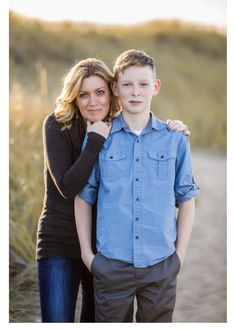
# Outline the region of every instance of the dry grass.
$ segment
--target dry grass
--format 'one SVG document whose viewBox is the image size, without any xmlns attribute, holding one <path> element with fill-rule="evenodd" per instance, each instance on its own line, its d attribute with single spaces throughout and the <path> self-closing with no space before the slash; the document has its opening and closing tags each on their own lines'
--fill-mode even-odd
<svg viewBox="0 0 236 330">
<path fill-rule="evenodd" d="M 43 177 L 42 123 L 46 114 L 52 110 L 55 97 L 59 90 L 62 77 L 67 69 L 79 59 L 90 56 L 98 56 L 112 66 L 112 62 L 119 53 L 129 48 L 144 49 L 158 60 L 158 74 L 162 82 L 160 94 L 154 99 L 152 107 L 161 119 L 178 118 L 187 123 L 192 131 L 191 140 L 192 146 L 211 150 L 224 151 L 226 147 L 226 36 L 212 31 L 201 30 L 187 26 L 178 26 L 177 22 L 168 24 L 153 22 L 144 26 L 128 28 L 100 27 L 92 25 L 75 25 L 69 22 L 61 24 L 45 24 L 39 21 L 30 21 L 11 14 L 10 19 L 10 135 L 10 274 L 10 322 L 18 322 L 33 318 L 38 305 L 33 305 L 29 298 L 30 294 L 34 301 L 38 301 L 35 264 L 35 242 L 37 222 L 41 212 L 44 186 Z"/>
</svg>

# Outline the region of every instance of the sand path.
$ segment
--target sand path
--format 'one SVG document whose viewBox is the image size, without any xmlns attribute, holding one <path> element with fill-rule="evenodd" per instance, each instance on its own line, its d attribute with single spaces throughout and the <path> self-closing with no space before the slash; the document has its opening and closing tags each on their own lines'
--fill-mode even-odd
<svg viewBox="0 0 236 330">
<path fill-rule="evenodd" d="M 226 322 L 226 160 L 224 156 L 195 151 L 193 154 L 193 161 L 194 173 L 201 190 L 200 194 L 197 200 L 195 224 L 191 238 L 187 255 L 186 260 L 178 278 L 178 289 L 174 322 Z"/>
</svg>

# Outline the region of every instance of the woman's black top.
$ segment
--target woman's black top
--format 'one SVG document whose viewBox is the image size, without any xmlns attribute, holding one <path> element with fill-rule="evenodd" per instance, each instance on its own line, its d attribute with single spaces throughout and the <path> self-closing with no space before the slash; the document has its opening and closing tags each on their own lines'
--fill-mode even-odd
<svg viewBox="0 0 236 330">
<path fill-rule="evenodd" d="M 91 132 L 88 135 L 88 140 L 83 151 L 81 152 L 85 131 L 83 121 L 78 119 L 71 128 L 62 130 L 62 124 L 57 122 L 54 114 L 50 114 L 45 120 L 43 126 L 44 166 L 44 172 L 45 192 L 43 208 L 38 225 L 36 255 L 37 260 L 44 258 L 55 256 L 62 256 L 77 259 L 81 259 L 81 253 L 76 228 L 74 212 L 74 198 L 84 186 L 86 184 L 92 169 L 105 140 L 101 135 Z M 96 205 L 93 208 L 93 224 L 96 217 Z"/>
</svg>

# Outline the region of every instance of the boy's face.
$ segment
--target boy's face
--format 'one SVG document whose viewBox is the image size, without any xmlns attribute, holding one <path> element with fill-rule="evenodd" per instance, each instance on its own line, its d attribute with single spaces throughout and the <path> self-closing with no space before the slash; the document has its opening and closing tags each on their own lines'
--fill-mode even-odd
<svg viewBox="0 0 236 330">
<path fill-rule="evenodd" d="M 131 66 L 118 74 L 117 82 L 114 83 L 113 87 L 113 91 L 116 96 L 118 96 L 122 106 L 122 111 L 134 114 L 144 113 L 149 113 L 150 111 L 151 101 L 153 96 L 158 94 L 160 87 L 160 80 L 155 80 L 153 70 L 148 66 L 141 66 L 143 67 L 135 66 Z"/>
</svg>

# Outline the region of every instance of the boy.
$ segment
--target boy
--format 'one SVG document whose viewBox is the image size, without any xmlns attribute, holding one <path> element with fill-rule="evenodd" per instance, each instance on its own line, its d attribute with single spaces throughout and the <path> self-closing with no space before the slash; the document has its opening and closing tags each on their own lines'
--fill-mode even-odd
<svg viewBox="0 0 236 330">
<path fill-rule="evenodd" d="M 111 132 L 100 153 L 99 158 L 86 186 L 75 199 L 75 209 L 76 223 L 84 262 L 94 275 L 96 322 L 132 322 L 134 297 L 137 298 L 136 322 L 171 322 L 175 303 L 176 291 L 176 278 L 184 259 L 188 242 L 192 228 L 194 215 L 194 198 L 199 190 L 192 177 L 191 158 L 188 140 L 183 134 L 169 131 L 165 123 L 157 119 L 150 111 L 152 97 L 158 94 L 160 87 L 160 80 L 156 79 L 155 64 L 153 59 L 142 51 L 128 50 L 118 57 L 114 66 L 114 78 L 113 93 L 120 98 L 122 112 L 113 122 Z M 95 258 L 91 246 L 91 205 L 97 200 L 97 253 Z M 176 222 L 175 206 L 179 208 Z"/>
</svg>

